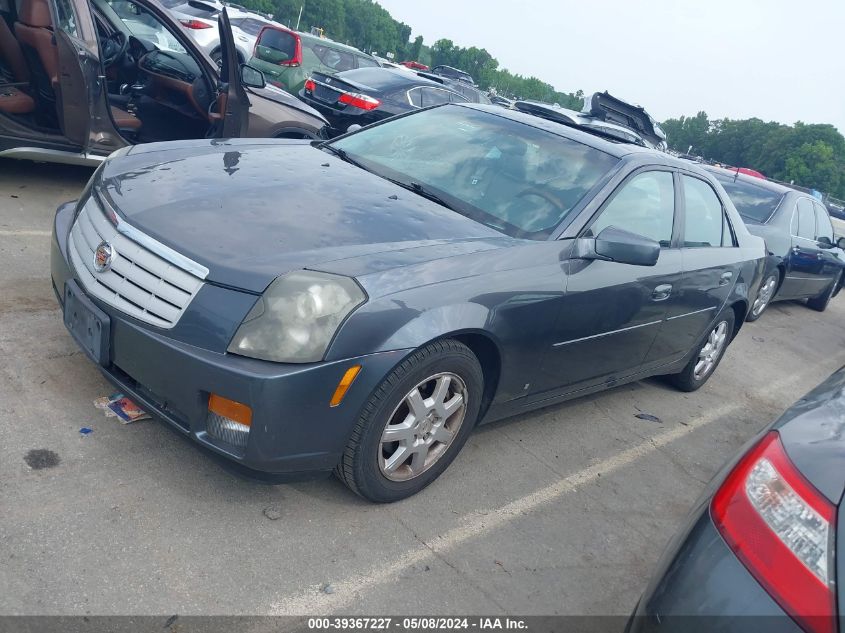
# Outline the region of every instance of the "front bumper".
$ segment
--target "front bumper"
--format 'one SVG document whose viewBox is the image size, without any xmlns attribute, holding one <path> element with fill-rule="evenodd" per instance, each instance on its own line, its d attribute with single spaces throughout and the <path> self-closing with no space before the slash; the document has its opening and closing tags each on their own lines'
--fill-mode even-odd
<svg viewBox="0 0 845 633">
<path fill-rule="evenodd" d="M 108 359 L 99 368 L 109 381 L 149 412 L 213 452 L 255 473 L 280 475 L 279 479 L 296 479 L 330 473 L 339 460 L 362 407 L 390 370 L 408 354 L 409 350 L 398 350 L 342 360 L 304 365 L 271 363 L 210 350 L 167 336 L 165 331 L 139 322 L 86 294 L 95 305 L 108 314 L 111 324 Z M 238 448 L 209 435 L 206 425 L 208 399 L 211 393 L 248 405 L 253 411 L 251 430 L 245 448 Z M 51 251 L 51 274 L 58 301 L 63 302 L 65 281 L 75 278 L 67 257 L 67 238 L 74 216 L 74 203 L 59 207 L 54 224 Z M 329 403 L 341 378 L 349 367 L 357 364 L 363 367 L 339 407 L 330 407 Z"/>
<path fill-rule="evenodd" d="M 726 544 L 710 518 L 709 503 L 702 503 L 693 515 L 686 529 L 681 531 L 666 551 L 655 575 L 639 603 L 626 628 L 627 633 L 663 632 L 694 633 L 763 631 L 774 633 L 800 633 L 802 629 L 781 608 L 748 571 Z"/>
</svg>

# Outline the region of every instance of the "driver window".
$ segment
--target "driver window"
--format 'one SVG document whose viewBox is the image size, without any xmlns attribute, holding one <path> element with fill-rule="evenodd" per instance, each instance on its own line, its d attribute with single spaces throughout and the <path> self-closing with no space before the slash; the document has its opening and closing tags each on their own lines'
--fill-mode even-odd
<svg viewBox="0 0 845 633">
<path fill-rule="evenodd" d="M 164 50 L 182 54 L 187 54 L 186 50 L 171 31 L 160 21 L 158 17 L 141 6 L 130 0 L 107 0 L 108 5 L 121 21 L 130 34 L 140 40 L 150 42 L 160 50 Z"/>
<path fill-rule="evenodd" d="M 594 237 L 607 227 L 612 226 L 659 242 L 662 247 L 670 247 L 674 223 L 674 210 L 675 202 L 673 174 L 666 171 L 649 171 L 638 174 L 623 184 L 603 210 L 585 235 Z"/>
</svg>

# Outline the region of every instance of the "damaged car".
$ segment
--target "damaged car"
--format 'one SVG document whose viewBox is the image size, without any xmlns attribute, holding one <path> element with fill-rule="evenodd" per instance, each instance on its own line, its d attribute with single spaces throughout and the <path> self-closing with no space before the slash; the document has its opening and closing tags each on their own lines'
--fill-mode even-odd
<svg viewBox="0 0 845 633">
<path fill-rule="evenodd" d="M 97 170 L 80 200 L 57 209 L 52 244 L 52 282 L 71 336 L 112 383 L 151 413 L 231 463 L 281 480 L 334 473 L 355 492 L 375 502 L 392 502 L 419 492 L 450 466 L 475 426 L 659 374 L 683 391 L 697 390 L 710 379 L 741 327 L 759 285 L 764 254 L 763 240 L 750 234 L 722 188 L 708 174 L 669 155 L 495 106 L 449 104 L 396 117 L 326 143 L 290 140 L 201 140 L 132 147 L 117 152 Z"/>
<path fill-rule="evenodd" d="M 288 93 L 266 84 L 262 72 L 239 62 L 226 11 L 221 11 L 218 26 L 223 51 L 219 68 L 196 44 L 173 16 L 153 0 L 0 0 L 0 156 L 77 164 L 98 164 L 107 154 L 126 146 L 157 141 L 234 137 L 322 138 L 326 122 L 321 115 Z"/>
</svg>

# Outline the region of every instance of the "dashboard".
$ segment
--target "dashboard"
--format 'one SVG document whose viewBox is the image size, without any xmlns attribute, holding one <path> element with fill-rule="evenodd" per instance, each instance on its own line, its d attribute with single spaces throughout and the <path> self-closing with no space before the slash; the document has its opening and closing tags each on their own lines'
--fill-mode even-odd
<svg viewBox="0 0 845 633">
<path fill-rule="evenodd" d="M 213 100 L 208 84 L 198 63 L 189 54 L 153 49 L 138 56 L 137 66 L 147 87 L 148 93 L 160 104 L 185 115 L 207 119 L 209 108 Z M 133 49 L 133 57 L 137 54 Z"/>
</svg>

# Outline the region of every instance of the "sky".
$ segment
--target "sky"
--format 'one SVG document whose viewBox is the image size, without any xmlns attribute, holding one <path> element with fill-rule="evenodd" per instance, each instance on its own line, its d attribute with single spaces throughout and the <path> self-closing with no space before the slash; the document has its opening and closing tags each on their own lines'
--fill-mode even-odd
<svg viewBox="0 0 845 633">
<path fill-rule="evenodd" d="M 845 0 L 525 0 L 376 0 L 397 19 L 413 27 L 412 37 L 423 35 L 426 45 L 445 37 L 460 46 L 486 48 L 503 67 L 520 74 L 536 76 L 564 92 L 608 90 L 612 95 L 643 106 L 658 120 L 706 111 L 711 119 L 756 117 L 786 123 L 832 123 L 845 134 Z"/>
</svg>

